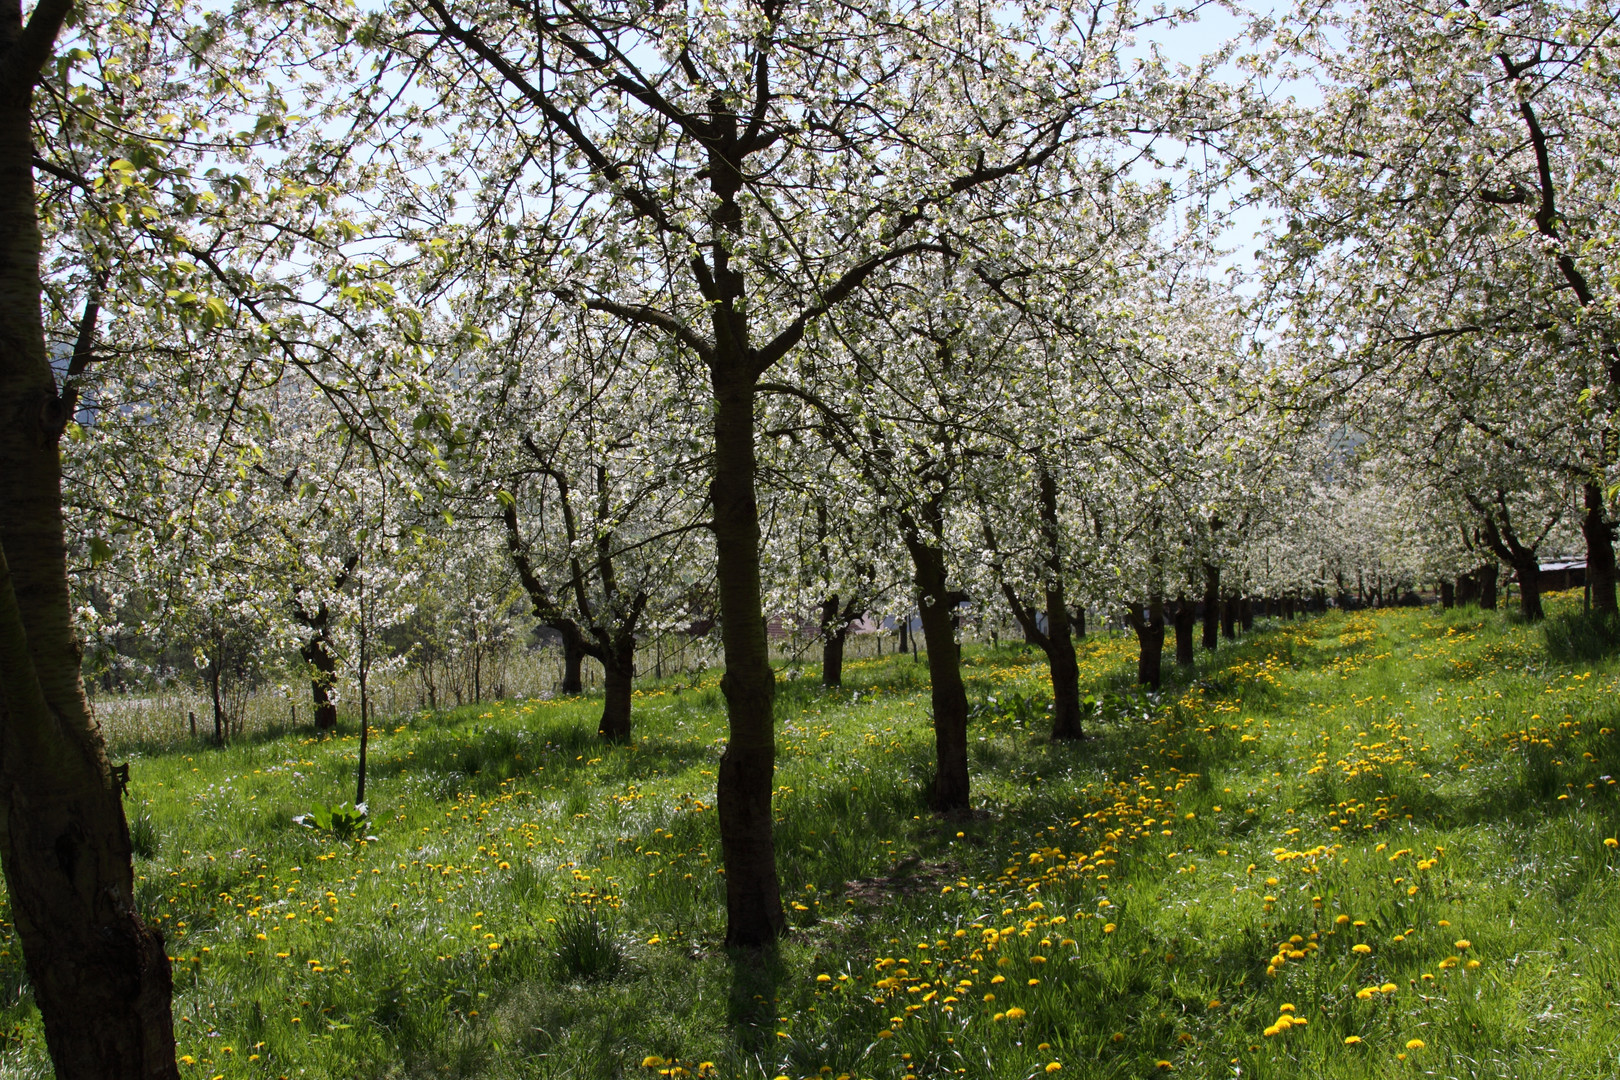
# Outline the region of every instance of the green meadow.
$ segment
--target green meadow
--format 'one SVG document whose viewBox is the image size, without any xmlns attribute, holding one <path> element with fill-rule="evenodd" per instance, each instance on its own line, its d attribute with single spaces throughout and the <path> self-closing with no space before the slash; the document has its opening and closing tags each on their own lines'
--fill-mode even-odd
<svg viewBox="0 0 1620 1080">
<path fill-rule="evenodd" d="M 727 953 L 713 787 L 726 729 L 716 675 L 640 684 L 632 746 L 600 745 L 594 699 L 520 701 L 393 718 L 372 733 L 368 817 L 357 823 L 319 811 L 352 796 L 359 740 L 351 727 L 328 739 L 295 733 L 212 746 L 112 744 L 132 772 L 126 806 L 136 847 L 137 899 L 169 941 L 182 1075 L 189 1078 L 410 1077 L 1034 1078 L 1052 1073 L 1091 1077 L 1599 1077 L 1620 1074 L 1620 886 L 1620 667 L 1585 630 L 1577 596 L 1557 598 L 1546 628 L 1476 609 L 1357 612 L 1260 625 L 1150 696 L 1133 688 L 1134 641 L 1096 634 L 1080 646 L 1092 738 L 1079 745 L 1045 741 L 1045 662 L 1033 650 L 968 648 L 975 811 L 944 820 L 924 807 L 932 750 L 926 669 L 905 655 L 849 663 L 842 690 L 822 689 L 813 668 L 779 675 L 776 853 L 792 932 L 773 954 Z M 50 1076 L 41 1030 L 8 922 L 0 950 L 4 1076 Z"/>
</svg>

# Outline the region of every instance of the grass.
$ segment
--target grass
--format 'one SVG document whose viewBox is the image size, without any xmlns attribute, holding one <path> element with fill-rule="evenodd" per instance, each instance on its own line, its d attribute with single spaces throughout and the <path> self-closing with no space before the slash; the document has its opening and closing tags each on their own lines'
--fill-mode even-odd
<svg viewBox="0 0 1620 1080">
<path fill-rule="evenodd" d="M 592 699 L 516 702 L 401 718 L 374 737 L 369 820 L 351 842 L 292 819 L 351 796 L 356 737 L 267 736 L 220 749 L 146 747 L 133 762 L 129 802 L 142 908 L 163 923 L 175 961 L 175 1015 L 184 1077 L 854 1077 L 871 1079 L 1070 1076 L 1594 1077 L 1620 1070 L 1620 922 L 1616 918 L 1620 823 L 1620 668 L 1606 653 L 1590 661 L 1551 651 L 1540 629 L 1464 608 L 1343 614 L 1265 627 L 1202 661 L 1192 678 L 1153 697 L 1130 691 L 1131 642 L 1099 635 L 1082 645 L 1082 675 L 1097 698 L 1091 742 L 1051 746 L 1029 701 L 1048 692 L 1037 654 L 969 650 L 975 814 L 943 821 L 924 809 L 931 750 L 925 669 L 900 656 L 849 663 L 845 690 L 824 691 L 809 677 L 780 683 L 777 848 L 792 933 L 773 956 L 726 953 L 712 790 L 725 730 L 716 673 L 639 689 L 634 746 L 598 745 Z M 6 1076 L 50 1075 L 14 937 L 0 938 L 0 1067 Z M 1554 598 L 1554 616 L 1572 615 L 1579 597 Z"/>
</svg>

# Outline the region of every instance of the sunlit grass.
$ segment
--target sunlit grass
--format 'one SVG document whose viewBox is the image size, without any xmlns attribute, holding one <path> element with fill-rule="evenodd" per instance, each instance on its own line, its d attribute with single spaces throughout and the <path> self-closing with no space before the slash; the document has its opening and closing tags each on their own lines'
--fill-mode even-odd
<svg viewBox="0 0 1620 1080">
<path fill-rule="evenodd" d="M 1620 1034 L 1612 1015 L 1620 969 L 1616 908 L 1620 702 L 1613 660 L 1554 661 L 1539 630 L 1475 610 L 1354 613 L 1262 628 L 1153 698 L 1128 690 L 1135 652 L 1126 637 L 1093 636 L 1081 647 L 1094 741 L 1049 745 L 1041 718 L 983 706 L 971 731 L 976 813 L 945 821 L 925 810 L 931 750 L 926 669 L 907 656 L 850 661 L 844 690 L 826 691 L 808 677 L 780 684 L 778 851 L 792 934 L 773 958 L 725 953 L 713 779 L 725 737 L 717 673 L 643 687 L 633 747 L 600 746 L 595 700 L 522 701 L 395 720 L 373 738 L 368 838 L 344 843 L 294 824 L 294 815 L 351 797 L 357 739 L 288 736 L 215 749 L 153 750 L 133 761 L 129 813 L 138 826 L 140 903 L 165 929 L 173 956 L 184 1077 L 578 1076 L 860 1077 L 1207 1076 L 1601 1076 L 1615 1073 Z M 49 1075 L 14 939 L 0 940 L 6 1075 Z M 1038 653 L 970 650 L 965 672 L 974 701 L 1050 692 Z"/>
</svg>

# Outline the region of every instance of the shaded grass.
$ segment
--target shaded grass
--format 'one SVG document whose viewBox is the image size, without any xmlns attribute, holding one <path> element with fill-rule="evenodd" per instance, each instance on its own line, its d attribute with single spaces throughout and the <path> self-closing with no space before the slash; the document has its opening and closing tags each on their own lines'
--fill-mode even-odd
<svg viewBox="0 0 1620 1080">
<path fill-rule="evenodd" d="M 597 701 L 515 702 L 401 719 L 374 737 L 369 842 L 343 843 L 292 825 L 293 815 L 351 793 L 355 737 L 262 739 L 212 751 L 151 749 L 133 761 L 130 807 L 142 907 L 163 924 L 176 960 L 176 1013 L 185 1077 L 650 1077 L 670 1068 L 729 1077 L 1033 1077 L 1057 1061 L 1066 1074 L 1135 1078 L 1167 1067 L 1192 1076 L 1611 1076 L 1620 1044 L 1612 1012 L 1620 955 L 1616 900 L 1620 723 L 1614 662 L 1559 659 L 1536 630 L 1478 611 L 1399 610 L 1265 624 L 1147 695 L 1130 686 L 1134 642 L 1097 634 L 1080 646 L 1083 679 L 1099 701 L 1086 743 L 1049 744 L 1039 710 L 982 708 L 970 736 L 977 812 L 958 821 L 925 810 L 932 749 L 925 668 L 906 656 L 849 662 L 844 689 L 825 690 L 810 676 L 779 683 L 778 857 L 792 933 L 772 955 L 726 953 L 713 784 L 726 729 L 715 674 L 642 686 L 633 747 L 596 742 Z M 48 1075 L 38 1023 L 11 938 L 0 942 L 5 1075 Z M 1045 701 L 1051 690 L 1037 653 L 970 649 L 964 670 L 973 699 Z M 1555 620 L 1579 602 L 1554 598 Z"/>
</svg>

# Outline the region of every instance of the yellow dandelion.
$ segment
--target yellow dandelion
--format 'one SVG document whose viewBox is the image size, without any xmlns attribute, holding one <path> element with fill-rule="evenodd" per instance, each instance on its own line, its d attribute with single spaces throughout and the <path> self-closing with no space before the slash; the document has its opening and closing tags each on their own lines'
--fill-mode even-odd
<svg viewBox="0 0 1620 1080">
<path fill-rule="evenodd" d="M 1045 1066 L 1045 1072 L 1050 1073 L 1061 1071 L 1062 1067 L 1061 1063 L 1056 1061 L 1052 1061 Z"/>
<path fill-rule="evenodd" d="M 1455 948 L 1459 951 L 1465 951 L 1471 947 L 1471 941 L 1467 939 L 1460 939 L 1455 942 Z"/>
<path fill-rule="evenodd" d="M 1352 947 L 1352 952 L 1363 955 L 1370 954 L 1371 950 L 1370 946 L 1363 944 L 1357 944 Z"/>
<path fill-rule="evenodd" d="M 1405 1045 L 1407 1050 L 1412 1051 L 1424 1049 L 1425 1045 L 1423 1040 L 1414 1038 L 1408 1041 Z"/>
<path fill-rule="evenodd" d="M 1360 1036 L 1353 1035 L 1345 1036 L 1344 1044 L 1348 1046 L 1359 1045 L 1362 1041 Z"/>
</svg>

